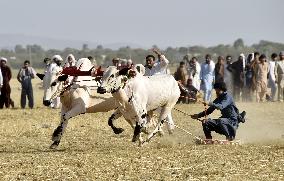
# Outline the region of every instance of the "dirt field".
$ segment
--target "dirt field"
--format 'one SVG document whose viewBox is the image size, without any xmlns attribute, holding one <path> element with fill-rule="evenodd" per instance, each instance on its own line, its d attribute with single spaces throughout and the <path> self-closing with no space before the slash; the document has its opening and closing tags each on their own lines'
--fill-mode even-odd
<svg viewBox="0 0 284 181">
<path fill-rule="evenodd" d="M 34 92 L 36 101 L 35 109 L 20 109 L 0 110 L 0 180 L 133 180 L 284 180 L 284 103 L 238 103 L 239 108 L 247 111 L 248 120 L 245 124 L 241 124 L 239 128 L 237 138 L 242 141 L 242 145 L 196 145 L 192 137 L 177 128 L 173 136 L 156 137 L 147 145 L 141 148 L 131 142 L 133 132 L 123 119 L 117 120 L 116 125 L 127 129 L 120 135 L 114 135 L 106 122 L 111 113 L 103 114 L 87 114 L 79 116 L 70 120 L 68 127 L 60 145 L 57 150 L 49 150 L 51 134 L 59 122 L 59 110 L 49 109 L 42 106 L 42 90 L 35 88 Z M 177 125 L 199 136 L 203 136 L 201 124 L 178 112 L 174 111 L 173 116 Z M 203 108 L 202 104 L 194 105 L 179 105 L 175 107 L 190 114 L 200 112 Z M 18 83 L 13 79 L 13 98 L 19 108 L 19 100 L 20 92 Z M 218 117 L 217 112 L 210 117 Z M 33 83 L 36 85 L 38 81 Z"/>
</svg>

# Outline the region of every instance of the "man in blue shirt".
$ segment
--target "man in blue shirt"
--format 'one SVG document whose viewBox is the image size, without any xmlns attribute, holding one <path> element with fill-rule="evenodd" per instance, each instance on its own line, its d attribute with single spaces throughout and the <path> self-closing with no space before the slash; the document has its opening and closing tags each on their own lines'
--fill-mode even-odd
<svg viewBox="0 0 284 181">
<path fill-rule="evenodd" d="M 225 135 L 227 140 L 230 141 L 234 140 L 236 135 L 236 131 L 240 122 L 244 123 L 245 121 L 245 116 L 246 112 L 244 111 L 240 114 L 235 104 L 232 96 L 228 93 L 227 92 L 226 85 L 224 82 L 222 82 L 214 84 L 214 88 L 216 92 L 217 97 L 213 102 L 207 103 L 203 103 L 210 106 L 207 110 L 202 112 L 198 114 L 195 114 L 191 116 L 193 119 L 197 119 L 205 116 L 205 117 L 210 114 L 216 109 L 220 110 L 222 115 L 220 118 L 216 119 L 210 119 L 210 118 L 202 122 L 203 129 L 206 139 L 211 140 L 212 140 L 211 131 L 215 131 L 215 132 L 220 134 Z"/>
</svg>

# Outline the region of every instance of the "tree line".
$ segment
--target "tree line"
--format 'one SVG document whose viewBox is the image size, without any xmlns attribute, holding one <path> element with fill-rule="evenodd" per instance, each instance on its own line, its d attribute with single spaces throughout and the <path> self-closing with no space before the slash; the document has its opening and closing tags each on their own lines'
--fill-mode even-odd
<svg viewBox="0 0 284 181">
<path fill-rule="evenodd" d="M 77 58 L 86 57 L 90 56 L 94 57 L 98 65 L 110 65 L 112 58 L 116 57 L 128 59 L 132 59 L 136 63 L 145 63 L 145 58 L 147 55 L 153 53 L 149 50 L 140 48 L 132 48 L 128 46 L 122 47 L 117 50 L 113 50 L 108 48 L 104 48 L 102 45 L 98 45 L 95 49 L 88 48 L 88 44 L 83 44 L 81 49 L 69 48 L 68 47 L 62 50 L 54 49 L 45 50 L 38 44 L 24 46 L 20 45 L 16 45 L 13 50 L 3 49 L 0 50 L 0 56 L 8 58 L 10 66 L 13 68 L 20 68 L 25 60 L 30 60 L 33 67 L 38 68 L 44 67 L 43 60 L 46 56 L 50 58 L 54 55 L 57 54 L 61 55 L 64 60 L 69 53 L 73 54 Z M 257 51 L 265 54 L 269 57 L 273 52 L 278 53 L 284 50 L 284 44 L 268 41 L 262 40 L 258 43 L 250 46 L 244 44 L 244 42 L 241 38 L 236 40 L 233 44 L 229 45 L 220 44 L 216 46 L 209 47 L 199 46 L 177 47 L 169 47 L 161 51 L 167 56 L 167 57 L 171 62 L 171 64 L 176 64 L 183 60 L 184 55 L 189 55 L 189 57 L 197 57 L 200 62 L 203 61 L 205 54 L 211 54 L 214 61 L 220 55 L 224 56 L 229 55 L 233 56 L 234 60 L 237 60 L 239 54 L 243 53 L 246 55 L 253 52 Z M 155 45 L 153 45 L 153 48 L 160 48 Z"/>
</svg>

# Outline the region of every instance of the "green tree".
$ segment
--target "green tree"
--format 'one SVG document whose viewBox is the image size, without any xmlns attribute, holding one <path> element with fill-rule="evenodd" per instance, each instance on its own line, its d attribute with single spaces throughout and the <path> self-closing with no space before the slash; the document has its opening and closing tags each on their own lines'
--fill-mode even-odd
<svg viewBox="0 0 284 181">
<path fill-rule="evenodd" d="M 233 43 L 233 47 L 237 49 L 240 49 L 245 47 L 244 42 L 240 37 L 239 39 L 238 39 Z"/>
</svg>

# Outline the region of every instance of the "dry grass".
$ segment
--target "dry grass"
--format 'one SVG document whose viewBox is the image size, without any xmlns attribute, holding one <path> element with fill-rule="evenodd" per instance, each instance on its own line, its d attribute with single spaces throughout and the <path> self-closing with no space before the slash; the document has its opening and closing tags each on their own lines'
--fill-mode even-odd
<svg viewBox="0 0 284 181">
<path fill-rule="evenodd" d="M 70 120 L 67 130 L 58 149 L 53 151 L 49 149 L 51 135 L 59 120 L 59 111 L 46 108 L 41 105 L 42 91 L 35 88 L 36 108 L 32 110 L 28 109 L 24 110 L 20 109 L 0 110 L 0 180 L 284 180 L 284 103 L 268 103 L 264 104 L 248 103 L 238 104 L 241 109 L 246 109 L 248 113 L 248 122 L 239 126 L 238 139 L 242 140 L 243 144 L 238 146 L 226 145 L 195 145 L 192 137 L 177 129 L 173 136 L 156 137 L 152 142 L 141 148 L 131 142 L 132 131 L 122 118 L 115 123 L 126 130 L 122 135 L 114 135 L 107 125 L 107 119 L 110 114 L 87 114 L 79 116 Z M 202 135 L 201 124 L 175 111 L 173 114 L 176 124 L 197 135 Z M 176 105 L 177 108 L 189 113 L 193 113 L 203 110 L 202 105 Z M 19 102 L 19 94 L 18 85 L 13 79 L 13 96 L 16 102 Z M 218 116 L 217 112 L 212 117 Z"/>
</svg>

